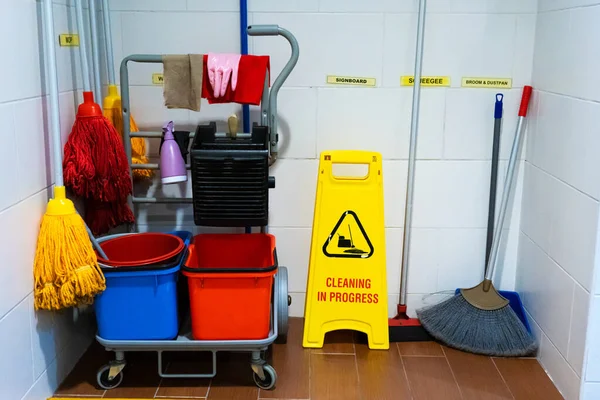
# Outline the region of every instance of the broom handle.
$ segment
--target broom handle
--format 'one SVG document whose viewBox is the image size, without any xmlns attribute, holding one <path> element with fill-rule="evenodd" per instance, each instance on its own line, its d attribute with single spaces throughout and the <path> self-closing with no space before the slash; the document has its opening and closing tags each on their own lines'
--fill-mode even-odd
<svg viewBox="0 0 600 400">
<path fill-rule="evenodd" d="M 83 88 L 84 92 L 91 92 L 91 82 L 89 72 L 88 56 L 86 47 L 87 43 L 87 37 L 84 25 L 83 8 L 81 4 L 82 0 L 75 0 L 76 15 L 78 32 L 80 39 L 80 54 L 82 69 L 82 74 Z"/>
<path fill-rule="evenodd" d="M 503 94 L 499 93 L 496 96 L 494 116 L 493 148 L 492 153 L 492 160 L 490 182 L 490 191 L 488 209 L 488 218 L 487 229 L 486 246 L 485 265 L 487 265 L 489 258 L 493 240 L 493 234 L 495 222 L 495 212 L 497 193 L 497 182 L 501 132 L 503 105 Z"/>
<path fill-rule="evenodd" d="M 426 0 L 420 0 L 419 11 L 415 60 L 411 123 L 409 154 L 406 201 L 404 222 L 403 251 L 401 269 L 401 277 L 399 299 L 400 306 L 406 304 L 409 256 L 411 239 L 411 230 L 413 210 L 414 186 L 419 118 L 421 78 L 424 43 Z"/>
<path fill-rule="evenodd" d="M 99 53 L 98 26 L 97 25 L 96 0 L 89 0 L 89 7 L 88 7 L 90 23 L 91 38 L 92 48 L 92 57 L 93 69 L 94 83 L 95 95 L 96 99 L 102 99 L 101 71 Z"/>
<path fill-rule="evenodd" d="M 525 86 L 523 91 L 517 126 L 509 161 L 498 218 L 495 228 L 490 257 L 487 266 L 485 275 L 484 290 L 489 290 L 496 265 L 502 233 L 505 221 L 505 218 L 516 174 L 519 155 L 522 147 L 522 141 L 524 129 L 524 125 L 532 90 L 532 86 Z"/>
<path fill-rule="evenodd" d="M 116 80 L 113 49 L 111 19 L 110 15 L 109 0 L 102 0 L 103 15 L 105 36 L 106 48 L 106 55 L 108 76 L 109 84 L 114 85 L 116 84 Z"/>
<path fill-rule="evenodd" d="M 60 132 L 61 132 L 60 120 L 59 97 L 57 65 L 54 40 L 53 11 L 53 0 L 44 0 L 44 13 L 45 19 L 44 26 L 45 30 L 44 41 L 46 48 L 49 98 L 50 110 L 50 121 L 52 144 L 52 149 L 54 157 L 54 162 L 55 186 L 64 186 L 62 163 L 62 149 Z"/>
</svg>

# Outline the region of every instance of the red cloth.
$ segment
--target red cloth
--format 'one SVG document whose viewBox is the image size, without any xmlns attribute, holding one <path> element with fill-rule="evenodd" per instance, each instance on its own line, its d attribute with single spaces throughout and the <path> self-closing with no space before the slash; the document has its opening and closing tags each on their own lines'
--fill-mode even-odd
<svg viewBox="0 0 600 400">
<path fill-rule="evenodd" d="M 270 56 L 242 55 L 240 59 L 237 86 L 235 92 L 231 88 L 231 84 L 228 85 L 225 95 L 219 98 L 214 98 L 214 92 L 209 80 L 208 75 L 207 61 L 208 55 L 204 55 L 203 80 L 202 97 L 208 99 L 209 104 L 225 103 L 229 103 L 233 102 L 243 104 L 260 105 L 262 97 L 266 71 L 270 69 Z"/>
</svg>

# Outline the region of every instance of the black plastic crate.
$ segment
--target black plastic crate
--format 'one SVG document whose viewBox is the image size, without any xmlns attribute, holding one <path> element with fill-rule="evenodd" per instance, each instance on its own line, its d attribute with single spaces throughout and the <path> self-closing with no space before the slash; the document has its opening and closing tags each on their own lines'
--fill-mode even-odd
<svg viewBox="0 0 600 400">
<path fill-rule="evenodd" d="M 208 125 L 198 125 L 191 150 L 191 163 L 193 198 L 194 220 L 196 225 L 207 226 L 237 227 L 246 226 L 264 226 L 268 224 L 269 157 L 268 144 L 268 131 L 266 127 L 255 125 L 250 138 L 216 137 L 216 124 L 213 122 Z"/>
</svg>

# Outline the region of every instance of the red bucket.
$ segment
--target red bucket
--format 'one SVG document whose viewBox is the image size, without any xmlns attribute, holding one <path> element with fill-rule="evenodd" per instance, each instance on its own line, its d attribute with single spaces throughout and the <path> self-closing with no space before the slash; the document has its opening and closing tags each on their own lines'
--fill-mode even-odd
<svg viewBox="0 0 600 400">
<path fill-rule="evenodd" d="M 124 235 L 105 241 L 100 244 L 109 259 L 107 260 L 98 255 L 98 260 L 100 263 L 116 267 L 144 266 L 161 263 L 165 263 L 175 259 L 184 249 L 184 243 L 182 239 L 174 235 L 162 233 L 135 233 L 137 234 Z"/>
</svg>

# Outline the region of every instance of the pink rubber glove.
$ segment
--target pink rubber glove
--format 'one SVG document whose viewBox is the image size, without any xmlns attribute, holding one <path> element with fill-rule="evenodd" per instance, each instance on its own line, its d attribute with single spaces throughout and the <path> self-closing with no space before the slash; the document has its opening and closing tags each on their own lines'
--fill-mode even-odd
<svg viewBox="0 0 600 400">
<path fill-rule="evenodd" d="M 208 53 L 207 65 L 209 81 L 213 89 L 214 97 L 217 98 L 221 97 L 226 93 L 227 87 L 231 79 L 231 84 L 232 90 L 236 90 L 239 68 L 240 54 L 220 53 Z"/>
</svg>

